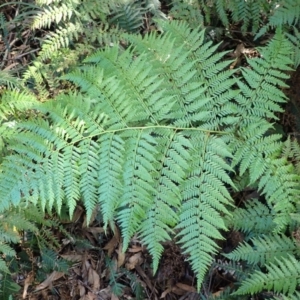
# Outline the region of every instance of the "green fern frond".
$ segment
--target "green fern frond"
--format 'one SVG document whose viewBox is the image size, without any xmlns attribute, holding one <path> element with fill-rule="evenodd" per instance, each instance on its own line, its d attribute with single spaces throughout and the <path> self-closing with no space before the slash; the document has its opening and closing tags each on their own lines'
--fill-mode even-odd
<svg viewBox="0 0 300 300">
<path fill-rule="evenodd" d="M 290 255 L 288 258 L 276 259 L 276 263 L 271 263 L 266 266 L 268 272 L 266 273 L 259 271 L 254 272 L 249 278 L 244 281 L 241 286 L 233 295 L 237 295 L 254 294 L 263 290 L 272 291 L 289 295 L 294 293 L 299 285 L 300 281 L 300 266 L 299 261 L 297 261 L 295 257 Z"/>
<path fill-rule="evenodd" d="M 81 1 L 80 6 L 77 7 L 78 13 L 79 14 L 82 21 L 101 19 L 105 25 L 107 20 L 106 20 L 114 6 L 117 1 L 115 0 L 105 0 L 101 1 L 101 5 L 97 0 L 83 0 L 85 1 Z"/>
<path fill-rule="evenodd" d="M 10 273 L 10 272 L 7 266 L 5 261 L 1 258 L 0 259 L 0 271 L 4 273 Z M 3 284 L 1 279 L 0 281 L 0 288 L 1 288 L 0 293 L 1 295 L 2 286 Z"/>
<path fill-rule="evenodd" d="M 268 24 L 261 28 L 259 32 L 257 33 L 256 38 L 257 38 L 265 34 L 270 27 L 275 28 L 281 28 L 285 25 L 291 26 L 294 25 L 299 24 L 300 8 L 297 1 L 293 0 L 287 0 L 283 1 L 279 1 L 276 5 L 273 10 L 273 14 L 269 17 L 269 21 Z"/>
<path fill-rule="evenodd" d="M 202 14 L 201 9 L 201 5 L 200 7 L 199 1 L 195 1 L 177 0 L 173 0 L 171 4 L 172 5 L 169 14 L 170 15 L 176 20 L 182 20 L 187 22 L 191 28 L 198 28 L 199 26 L 204 29 L 204 16 L 208 16 L 208 14 Z"/>
<path fill-rule="evenodd" d="M 58 6 L 53 5 L 51 6 L 43 7 L 43 10 L 36 15 L 33 22 L 32 27 L 34 29 L 41 28 L 43 27 L 50 28 L 52 22 L 54 22 L 58 25 L 62 20 L 65 21 L 70 20 L 74 12 L 74 8 L 70 0 L 66 3 L 68 4 L 62 3 Z"/>
<path fill-rule="evenodd" d="M 236 134 L 241 137 L 233 142 L 234 155 L 233 166 L 240 166 L 240 175 L 243 175 L 248 168 L 250 172 L 250 185 L 257 180 L 265 173 L 267 166 L 266 157 L 273 157 L 281 151 L 280 135 L 276 134 L 271 135 L 267 133 L 271 127 L 265 119 L 276 119 L 275 113 L 282 110 L 280 105 L 286 102 L 287 98 L 279 87 L 286 86 L 284 80 L 288 78 L 284 72 L 291 70 L 290 66 L 292 62 L 289 57 L 285 55 L 290 49 L 290 44 L 279 30 L 266 48 L 261 49 L 262 58 L 248 59 L 250 68 L 242 68 L 243 80 L 237 81 L 241 92 L 235 98 L 239 107 L 239 111 L 243 116 L 240 120 L 240 128 Z"/>
<path fill-rule="evenodd" d="M 231 198 L 224 184 L 233 185 L 228 175 L 224 170 L 231 170 L 229 166 L 222 160 L 226 157 L 230 157 L 230 153 L 221 139 L 215 138 L 204 134 L 200 135 L 196 138 L 192 138 L 192 142 L 195 147 L 195 151 L 192 156 L 192 160 L 189 172 L 182 186 L 183 203 L 180 215 L 180 221 L 176 228 L 180 230 L 178 235 L 180 238 L 179 242 L 186 253 L 189 254 L 192 267 L 197 275 L 197 284 L 199 290 L 206 271 L 211 263 L 211 255 L 216 253 L 217 245 L 214 239 L 223 239 L 219 230 L 226 230 L 222 214 L 229 214 L 227 207 L 230 204 Z M 196 145 L 202 145 L 202 149 L 197 150 Z"/>
<path fill-rule="evenodd" d="M 245 267 L 242 263 L 233 261 L 223 260 L 219 259 L 211 264 L 210 272 L 214 272 L 216 270 L 220 271 L 221 273 L 225 275 L 230 274 L 235 280 L 240 281 L 244 280 L 253 269 L 249 266 Z"/>
<path fill-rule="evenodd" d="M 271 299 L 273 300 L 298 300 L 300 297 L 300 293 L 298 292 L 296 292 L 287 296 L 281 294 Z"/>
<path fill-rule="evenodd" d="M 11 72 L 0 70 L 0 87 L 2 87 L 4 86 L 10 89 L 19 88 L 23 87 L 22 86 L 20 79 L 17 78 L 10 73 Z"/>
<path fill-rule="evenodd" d="M 272 1 L 267 2 L 263 0 L 249 1 L 245 1 L 233 0 L 226 3 L 226 8 L 232 12 L 231 17 L 234 22 L 242 22 L 241 28 L 242 32 L 246 32 L 250 31 L 255 34 L 260 27 L 263 16 L 268 14 L 270 9 L 272 5 Z M 225 24 L 223 20 L 221 19 L 223 22 Z"/>
<path fill-rule="evenodd" d="M 287 160 L 291 160 L 291 161 L 295 167 L 296 170 L 298 175 L 300 175 L 300 145 L 297 139 L 294 139 L 290 137 L 288 137 L 288 138 L 285 142 L 283 150 L 283 158 L 284 156 Z"/>
<path fill-rule="evenodd" d="M 133 0 L 132 0 L 122 3 L 118 3 L 120 4 L 115 5 L 112 16 L 110 19 L 110 23 L 118 25 L 121 28 L 128 32 L 137 32 L 142 28 L 144 20 L 144 15 L 146 12 L 144 7 L 143 9 L 142 5 L 143 1 L 139 1 L 137 2 Z"/>
<path fill-rule="evenodd" d="M 177 0 L 172 1 L 174 7 L 185 9 L 185 8 L 188 5 L 190 9 L 195 7 L 197 3 L 201 11 L 205 17 L 205 20 L 208 26 L 215 26 L 219 20 L 222 22 L 224 27 L 227 28 L 229 27 L 230 23 L 236 23 L 241 24 L 241 29 L 243 33 L 249 32 L 250 31 L 255 34 L 260 27 L 262 22 L 263 17 L 269 14 L 270 9 L 274 6 L 274 1 L 266 1 L 262 0 L 250 1 L 228 0 L 218 0 L 214 1 L 206 0 L 197 1 Z M 199 20 L 202 21 L 202 18 Z"/>
<path fill-rule="evenodd" d="M 3 120 L 7 120 L 12 116 L 13 116 L 17 117 L 19 113 L 26 112 L 31 109 L 33 109 L 38 102 L 33 94 L 31 94 L 27 92 L 21 92 L 14 90 L 8 90 L 1 95 L 0 110 L 0 116 Z"/>
<path fill-rule="evenodd" d="M 61 272 L 65 272 L 68 270 L 69 266 L 67 261 L 61 258 L 58 258 L 56 252 L 48 249 L 42 249 L 41 252 L 41 258 L 42 262 L 41 263 L 41 267 L 47 271 L 45 272 L 49 272 L 54 270 L 57 271 Z"/>
<path fill-rule="evenodd" d="M 63 47 L 66 48 L 68 47 L 73 38 L 78 39 L 78 35 L 82 32 L 82 27 L 78 24 L 71 23 L 67 23 L 64 27 L 58 27 L 55 32 L 56 33 L 51 33 L 49 37 L 47 37 L 42 46 L 42 50 L 39 54 L 39 58 L 41 61 L 46 60 L 46 59 L 51 57 L 57 50 Z"/>
<path fill-rule="evenodd" d="M 12 249 L 9 245 L 0 243 L 0 253 L 1 253 L 6 256 L 14 256 L 16 253 L 14 249 Z"/>
<path fill-rule="evenodd" d="M 292 49 L 294 50 L 290 53 L 292 61 L 294 62 L 294 68 L 296 69 L 300 64 L 300 34 L 299 30 L 295 27 L 293 27 L 293 34 L 291 34 L 287 32 L 285 33 L 288 39 L 292 44 Z"/>
<path fill-rule="evenodd" d="M 275 263 L 276 259 L 280 259 L 286 258 L 290 255 L 299 255 L 299 251 L 298 246 L 293 240 L 283 235 L 276 235 L 272 235 L 255 237 L 250 240 L 252 241 L 242 243 L 237 249 L 228 254 L 222 254 L 226 257 L 235 261 L 244 260 L 249 264 L 255 265 L 260 264 L 262 267 L 266 264 Z"/>
<path fill-rule="evenodd" d="M 284 158 L 280 159 L 275 159 L 267 158 L 266 163 L 268 164 L 269 168 L 263 175 L 259 181 L 259 188 L 265 196 L 268 203 L 274 210 L 276 214 L 274 221 L 276 225 L 275 231 L 280 232 L 280 230 L 283 230 L 290 221 L 290 213 L 294 211 L 294 206 L 299 200 L 299 181 L 300 177 L 295 173 L 293 166 L 289 163 Z"/>
<path fill-rule="evenodd" d="M 166 130 L 165 132 L 161 131 L 158 142 L 163 149 L 164 147 L 164 153 L 160 154 L 156 153 L 159 157 L 156 169 L 152 176 L 155 178 L 154 189 L 157 191 L 155 197 L 150 201 L 150 205 L 147 210 L 145 219 L 141 225 L 139 231 L 143 242 L 147 247 L 153 258 L 153 266 L 155 272 L 157 270 L 160 257 L 163 250 L 162 241 L 171 240 L 172 229 L 178 222 L 178 217 L 177 213 L 180 209 L 181 202 L 180 187 L 183 182 L 185 174 L 188 169 L 188 163 L 191 158 L 189 152 L 193 147 L 189 140 L 189 135 L 182 133 L 177 133 L 173 131 Z"/>
<path fill-rule="evenodd" d="M 231 221 L 232 225 L 236 230 L 240 230 L 248 234 L 252 233 L 257 234 L 266 234 L 273 231 L 275 229 L 275 225 L 273 220 L 275 213 L 271 211 L 268 207 L 256 199 L 252 199 L 247 201 L 244 208 L 238 208 L 234 210 L 233 217 Z"/>
<path fill-rule="evenodd" d="M 250 118 L 254 116 L 276 119 L 275 113 L 282 111 L 281 104 L 287 101 L 286 95 L 281 91 L 280 87 L 287 87 L 285 80 L 289 77 L 284 73 L 287 71 L 291 71 L 292 60 L 285 54 L 291 52 L 291 45 L 280 31 L 278 30 L 275 36 L 269 43 L 267 47 L 258 49 L 262 57 L 254 59 L 248 59 L 249 68 L 243 67 L 242 69 L 242 73 L 245 83 L 238 81 L 239 88 L 241 89 L 242 93 L 237 96 L 236 99 L 239 105 L 245 110 L 245 114 Z"/>
</svg>

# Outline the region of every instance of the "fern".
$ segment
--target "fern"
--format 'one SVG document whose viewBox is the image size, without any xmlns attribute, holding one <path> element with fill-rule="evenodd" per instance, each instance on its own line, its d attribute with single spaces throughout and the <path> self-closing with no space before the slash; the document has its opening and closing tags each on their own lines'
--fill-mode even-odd
<svg viewBox="0 0 300 300">
<path fill-rule="evenodd" d="M 300 9 L 298 4 L 297 1 L 293 0 L 289 0 L 285 1 L 279 1 L 276 5 L 273 10 L 273 14 L 269 17 L 269 21 L 268 24 L 261 28 L 255 37 L 259 37 L 263 35 L 270 27 L 275 28 L 280 28 L 285 25 L 289 26 L 298 24 L 299 22 Z"/>
<path fill-rule="evenodd" d="M 300 293 L 298 292 L 296 292 L 292 295 L 286 296 L 281 294 L 277 296 L 274 297 L 273 300 L 295 300 L 299 299 L 300 295 Z"/>
<path fill-rule="evenodd" d="M 216 53 L 218 46 L 206 41 L 205 33 L 199 29 L 191 29 L 186 23 L 158 21 L 164 33 L 159 35 L 153 32 L 144 37 L 128 34 L 123 36 L 126 47 L 111 45 L 86 58 L 81 66 L 62 78 L 71 81 L 81 91 L 58 95 L 55 100 L 36 105 L 36 115 L 28 120 L 18 122 L 15 133 L 9 140 L 10 153 L 2 161 L 0 179 L 0 213 L 9 209 L 13 206 L 17 206 L 24 200 L 50 212 L 54 208 L 59 214 L 63 206 L 67 206 L 71 216 L 80 198 L 85 205 L 88 221 L 99 202 L 105 228 L 116 220 L 121 228 L 125 251 L 133 235 L 138 232 L 141 240 L 147 247 L 153 259 L 153 271 L 157 270 L 163 249 L 162 243 L 176 236 L 197 277 L 197 286 L 199 290 L 205 274 L 212 262 L 212 258 L 218 251 L 217 239 L 222 239 L 222 232 L 227 231 L 226 220 L 232 218 L 232 202 L 230 191 L 236 188 L 229 175 L 235 172 L 233 167 L 238 167 L 240 177 L 248 171 L 251 184 L 257 184 L 261 193 L 265 195 L 269 208 L 275 216 L 274 221 L 278 233 L 289 223 L 298 195 L 298 178 L 292 165 L 281 154 L 283 147 L 279 135 L 269 133 L 271 126 L 269 122 L 281 108 L 286 98 L 279 88 L 287 77 L 284 72 L 290 70 L 290 61 L 284 54 L 291 46 L 279 31 L 268 46 L 262 49 L 263 57 L 248 61 L 250 68 L 241 68 L 241 78 L 235 77 L 234 71 L 229 69 L 230 61 L 223 60 L 226 52 Z M 257 216 L 263 208 L 258 208 Z"/>
<path fill-rule="evenodd" d="M 289 39 L 293 46 L 293 51 L 291 51 L 291 58 L 294 62 L 294 68 L 296 69 L 300 64 L 300 53 L 299 48 L 300 34 L 299 30 L 295 27 L 293 29 L 293 34 L 292 34 L 288 32 L 286 34 L 287 38 Z"/>
<path fill-rule="evenodd" d="M 265 266 L 268 271 L 266 274 L 259 271 L 254 272 L 250 277 L 243 282 L 241 286 L 234 294 L 236 295 L 253 294 L 264 289 L 269 290 L 273 290 L 274 292 L 286 294 L 290 295 L 294 293 L 296 289 L 299 284 L 300 278 L 299 273 L 300 275 L 299 263 L 294 256 L 289 256 L 288 258 L 276 259 L 276 262 Z"/>
<path fill-rule="evenodd" d="M 277 259 L 282 259 L 287 257 L 290 255 L 295 255 L 299 253 L 298 245 L 292 240 L 282 235 L 270 235 L 268 236 L 264 236 L 252 238 L 251 242 L 242 244 L 236 249 L 230 253 L 224 255 L 228 258 L 236 261 L 243 260 L 247 261 L 247 263 L 255 265 L 259 264 L 263 265 L 271 263 L 275 263 Z"/>
<path fill-rule="evenodd" d="M 66 0 L 67 4 L 63 3 L 60 3 L 60 7 L 55 5 L 49 6 L 50 3 L 42 3 L 46 6 L 43 7 L 43 11 L 37 14 L 32 25 L 33 30 L 34 29 L 43 27 L 47 27 L 50 28 L 52 22 L 54 22 L 58 25 L 62 20 L 64 21 L 68 20 L 71 18 L 74 11 L 74 5 L 75 1 L 67 1 Z M 54 1 L 50 4 L 55 3 Z"/>
<path fill-rule="evenodd" d="M 0 87 L 4 87 L 3 86 L 10 88 L 9 89 L 17 88 L 21 88 L 21 82 L 18 78 L 14 77 L 11 73 L 6 71 L 1 71 L 0 69 Z"/>
<path fill-rule="evenodd" d="M 58 258 L 56 252 L 48 249 L 42 249 L 41 252 L 41 267 L 46 271 L 44 272 L 48 273 L 54 270 L 56 271 L 63 272 L 67 272 L 69 266 L 67 261 L 61 258 Z"/>
<path fill-rule="evenodd" d="M 39 59 L 42 60 L 52 57 L 53 53 L 55 53 L 58 49 L 62 48 L 66 48 L 68 47 L 70 42 L 74 38 L 78 39 L 78 35 L 80 34 L 82 29 L 80 25 L 78 24 L 68 23 L 63 27 L 59 27 L 56 31 L 55 33 L 51 34 L 51 36 L 46 39 L 43 45 L 42 50 L 40 53 L 40 55 Z"/>
<path fill-rule="evenodd" d="M 198 2 L 200 1 L 190 1 L 188 2 L 184 0 L 174 0 L 176 1 L 172 1 L 172 6 L 169 13 L 170 16 L 177 20 L 182 20 L 187 21 L 191 28 L 198 28 L 199 26 L 204 27 L 204 15 L 207 16 L 206 14 L 202 14 L 199 3 Z"/>
<path fill-rule="evenodd" d="M 239 230 L 248 234 L 263 234 L 271 232 L 275 229 L 274 219 L 275 212 L 270 210 L 269 207 L 263 204 L 256 199 L 252 199 L 247 201 L 244 208 L 239 208 L 235 209 L 231 222 L 234 229 Z"/>
<path fill-rule="evenodd" d="M 111 20 L 110 18 L 110 22 L 113 24 L 119 25 L 118 26 L 126 31 L 131 32 L 137 32 L 142 28 L 143 24 L 143 15 L 146 11 L 145 10 L 142 6 L 142 1 L 126 1 L 128 2 L 121 3 L 115 6 L 113 14 Z"/>
</svg>

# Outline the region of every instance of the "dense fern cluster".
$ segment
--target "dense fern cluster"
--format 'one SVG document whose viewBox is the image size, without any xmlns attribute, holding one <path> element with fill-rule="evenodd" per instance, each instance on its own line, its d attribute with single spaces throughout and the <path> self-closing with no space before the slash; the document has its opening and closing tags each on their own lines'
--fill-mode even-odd
<svg viewBox="0 0 300 300">
<path fill-rule="evenodd" d="M 297 63 L 297 55 L 288 55 L 299 44 L 294 35 L 283 30 L 286 24 L 295 24 L 299 21 L 294 14 L 287 16 L 286 8 L 294 6 L 293 0 L 280 5 L 275 1 L 173 1 L 170 15 L 187 21 L 167 20 L 156 1 L 103 2 L 101 6 L 91 0 L 71 1 L 36 1 L 41 9 L 32 26 L 38 28 L 56 23 L 57 28 L 45 42 L 39 56 L 24 74 L 23 79 L 27 83 L 33 78 L 40 98 L 48 97 L 51 86 L 42 84 L 50 73 L 43 61 L 51 57 L 54 67 L 52 75 L 67 73 L 59 78 L 70 88 L 59 92 L 55 98 L 42 103 L 31 92 L 7 91 L 3 93 L 0 111 L 2 140 L 2 152 L 0 180 L 0 218 L 8 216 L 0 226 L 0 251 L 9 257 L 15 253 L 8 243 L 18 241 L 13 230 L 27 230 L 36 231 L 37 227 L 26 221 L 25 212 L 21 208 L 35 206 L 38 210 L 61 213 L 63 207 L 67 207 L 71 217 L 80 200 L 85 205 L 88 221 L 96 209 L 100 209 L 105 227 L 117 225 L 121 228 L 124 252 L 136 232 L 152 257 L 154 272 L 158 269 L 164 242 L 173 239 L 177 241 L 189 259 L 197 278 L 197 285 L 199 292 L 215 257 L 219 252 L 218 242 L 230 228 L 244 232 L 244 241 L 233 252 L 224 254 L 233 266 L 236 261 L 244 261 L 247 268 L 238 287 L 227 299 L 260 292 L 265 289 L 297 298 L 299 245 L 290 232 L 299 227 L 299 143 L 291 138 L 284 142 L 281 134 L 276 133 L 273 124 L 287 99 L 281 88 L 287 88 L 288 74 Z M 243 19 L 242 30 L 246 31 L 251 26 L 254 34 L 262 24 L 260 16 L 269 13 L 282 16 L 276 24 L 272 16 L 264 28 L 277 27 L 276 33 L 266 46 L 259 48 L 259 57 L 246 59 L 246 66 L 233 71 L 226 52 L 220 52 L 202 28 L 216 14 L 225 26 Z M 250 199 L 242 207 L 236 207 L 231 195 L 251 187 L 261 199 Z M 159 17 L 154 21 L 159 31 L 139 34 L 146 14 Z M 73 49 L 68 46 L 83 35 L 84 26 L 91 28 L 85 38 L 99 41 L 88 49 L 79 41 Z M 24 220 L 19 227 L 10 222 L 12 212 Z M 71 64 L 57 69 L 65 54 Z M 8 272 L 4 260 L 0 260 L 0 270 Z M 7 224 L 12 232 L 7 235 L 1 228 Z M 80 63 L 73 61 L 87 54 L 91 54 Z M 16 88 L 19 83 L 7 78 Z M 53 84 L 53 89 L 59 84 L 57 79 Z M 37 224 L 44 224 L 42 220 L 36 219 Z"/>
</svg>

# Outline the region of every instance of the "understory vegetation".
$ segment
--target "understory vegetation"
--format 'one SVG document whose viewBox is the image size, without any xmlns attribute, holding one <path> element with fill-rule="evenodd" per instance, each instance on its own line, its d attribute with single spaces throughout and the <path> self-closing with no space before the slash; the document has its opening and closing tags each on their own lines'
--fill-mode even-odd
<svg viewBox="0 0 300 300">
<path fill-rule="evenodd" d="M 104 280 L 110 288 L 110 299 L 124 299 L 129 286 L 132 299 L 177 299 L 175 286 L 192 293 L 196 299 L 300 299 L 300 269 L 300 180 L 299 109 L 289 94 L 291 78 L 300 64 L 300 6 L 298 0 L 168 0 L 113 0 L 33 0 L 12 2 L 6 1 L 0 5 L 0 152 L 0 299 L 12 299 L 22 294 L 24 298 L 50 286 L 48 278 L 71 278 L 70 272 L 78 258 L 65 253 L 83 253 L 92 249 L 107 271 L 106 276 L 94 267 L 89 256 L 85 256 L 85 274 L 89 278 L 76 298 L 69 295 L 61 299 L 98 299 Z M 174 281 L 156 289 L 140 274 L 149 274 L 156 280 L 164 263 L 166 246 L 177 247 L 193 279 L 184 285 Z M 128 267 L 132 253 L 138 248 L 147 259 Z M 219 286 L 212 284 L 218 274 L 222 274 L 222 281 Z M 288 113 L 292 121 L 288 124 L 284 121 Z M 16 279 L 21 273 L 24 283 Z"/>
</svg>

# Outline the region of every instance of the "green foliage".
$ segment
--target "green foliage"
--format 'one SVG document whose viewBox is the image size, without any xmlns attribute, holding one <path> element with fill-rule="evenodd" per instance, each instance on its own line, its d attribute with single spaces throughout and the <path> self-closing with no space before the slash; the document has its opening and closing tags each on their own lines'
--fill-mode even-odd
<svg viewBox="0 0 300 300">
<path fill-rule="evenodd" d="M 275 259 L 276 261 L 275 263 L 271 263 L 266 266 L 268 272 L 266 273 L 259 271 L 254 272 L 249 278 L 244 281 L 241 286 L 234 294 L 239 295 L 249 294 L 253 294 L 264 289 L 271 291 L 272 290 L 278 293 L 282 292 L 282 293 L 290 295 L 294 293 L 296 289 L 300 282 L 300 271 L 299 262 L 294 256 L 290 256 L 286 258 Z"/>
<path fill-rule="evenodd" d="M 276 157 L 281 150 L 279 135 L 266 135 L 270 126 L 265 120 L 281 110 L 279 104 L 287 100 L 277 86 L 284 86 L 285 72 L 291 62 L 283 55 L 289 46 L 280 31 L 265 49 L 260 49 L 264 57 L 248 61 L 252 69 L 241 68 L 242 80 L 238 79 L 228 67 L 231 62 L 223 60 L 225 53 L 215 53 L 217 46 L 205 41 L 204 31 L 190 29 L 185 23 L 174 22 L 170 23 L 162 22 L 163 35 L 150 34 L 143 37 L 131 34 L 125 37 L 133 45 L 126 49 L 113 46 L 97 52 L 85 60 L 81 68 L 63 77 L 80 87 L 81 93 L 68 93 L 37 107 L 43 116 L 19 123 L 17 133 L 12 137 L 10 147 L 13 152 L 3 160 L 0 178 L 1 211 L 8 209 L 11 204 L 18 206 L 23 197 L 49 211 L 55 208 L 59 213 L 64 203 L 68 206 L 71 216 L 79 198 L 83 200 L 89 219 L 97 203 L 101 203 L 101 209 L 106 226 L 116 218 L 121 228 L 125 250 L 132 236 L 137 232 L 153 257 L 153 267 L 156 272 L 163 249 L 162 242 L 169 240 L 178 232 L 178 241 L 186 253 L 197 276 L 199 290 L 212 256 L 217 253 L 216 239 L 222 239 L 222 231 L 226 230 L 224 216 L 230 216 L 232 203 L 229 188 L 235 188 L 229 174 L 234 171 L 227 161 L 232 160 L 234 166 L 239 166 L 240 176 L 249 170 L 251 183 L 257 182 L 269 205 L 274 211 L 277 230 L 282 230 L 289 219 L 288 214 L 293 211 L 298 177 L 294 175 L 292 166 L 286 161 Z"/>
<path fill-rule="evenodd" d="M 79 201 L 83 202 L 90 220 L 95 207 L 99 204 L 105 228 L 116 222 L 121 228 L 124 252 L 133 235 L 137 234 L 152 256 L 154 272 L 158 269 L 164 242 L 174 239 L 178 242 L 196 274 L 198 291 L 204 281 L 226 231 L 231 227 L 245 233 L 245 241 L 225 257 L 230 259 L 228 269 L 236 271 L 239 288 L 235 293 L 224 292 L 219 299 L 244 299 L 242 295 L 259 293 L 263 290 L 271 290 L 294 297 L 299 280 L 299 245 L 287 235 L 287 230 L 299 226 L 299 176 L 300 146 L 296 140 L 289 139 L 285 142 L 280 134 L 274 133 L 273 125 L 288 100 L 282 89 L 287 87 L 288 73 L 299 64 L 298 17 L 299 13 L 294 1 L 278 1 L 202 0 L 196 1 L 172 0 L 170 16 L 183 21 L 167 21 L 158 1 L 117 1 L 73 0 L 37 0 L 31 29 L 38 30 L 45 26 L 50 31 L 41 44 L 42 50 L 23 75 L 23 85 L 8 73 L 1 70 L 0 83 L 15 90 L 2 92 L 0 111 L 1 122 L 0 211 L 0 252 L 8 258 L 16 255 L 10 243 L 19 243 L 21 231 L 32 231 L 36 237 L 27 242 L 33 247 L 37 244 L 42 251 L 42 259 L 47 269 L 66 270 L 67 266 L 63 260 L 57 259 L 55 251 L 45 249 L 50 244 L 54 250 L 58 245 L 50 230 L 52 226 L 59 227 L 55 219 L 43 219 L 44 211 L 61 213 L 66 206 L 71 217 Z M 277 28 L 274 37 L 263 47 L 258 48 L 259 57 L 246 59 L 246 65 L 232 71 L 226 52 L 220 52 L 203 30 L 205 24 L 212 28 L 221 22 L 228 28 L 233 23 L 239 23 L 243 32 L 262 33 L 272 27 Z M 244 207 L 236 208 L 232 199 L 233 191 L 241 191 L 248 186 L 256 188 L 261 198 L 247 201 Z M 107 261 L 110 272 L 110 284 L 117 296 L 123 288 L 111 262 Z M 7 21 L 1 13 L 0 24 L 4 37 L 7 41 Z M 4 258 L 0 260 L 0 271 L 8 274 L 10 270 Z M 234 263 L 241 260 L 247 263 L 242 272 Z M 295 25 L 294 32 L 286 32 L 286 25 Z M 141 288 L 137 283 L 135 292 L 139 298 Z M 24 85 L 35 92 L 37 97 L 25 90 Z M 130 278 L 132 285 L 138 281 L 134 278 Z M 155 24 L 157 30 L 148 29 Z"/>
<path fill-rule="evenodd" d="M 51 271 L 66 272 L 68 271 L 69 265 L 67 261 L 61 258 L 59 258 L 58 259 L 57 254 L 55 251 L 47 249 L 42 249 L 41 252 L 41 267 L 46 273 L 50 273 Z"/>
<path fill-rule="evenodd" d="M 276 262 L 277 259 L 285 258 L 292 254 L 299 255 L 299 246 L 296 242 L 289 238 L 285 236 L 281 235 L 276 235 L 272 234 L 268 236 L 263 235 L 259 237 L 252 238 L 250 242 L 247 243 L 245 242 L 238 246 L 238 248 L 233 251 L 225 256 L 230 259 L 237 261 L 244 260 L 249 264 L 260 265 L 264 265 Z"/>
<path fill-rule="evenodd" d="M 247 234 L 263 234 L 271 232 L 274 230 L 275 226 L 273 218 L 274 218 L 275 212 L 270 211 L 268 207 L 260 202 L 256 199 L 252 199 L 247 201 L 244 208 L 237 208 L 234 212 L 233 217 L 231 221 L 233 229 L 239 230 Z"/>
<path fill-rule="evenodd" d="M 272 11 L 271 15 L 269 16 L 269 20 L 268 24 L 261 28 L 257 34 L 257 38 L 263 35 L 270 27 L 275 28 L 279 28 L 285 25 L 291 26 L 294 25 L 298 25 L 299 21 L 300 9 L 297 1 L 291 0 L 288 0 L 284 1 L 272 1 L 275 2 Z"/>
<path fill-rule="evenodd" d="M 117 262 L 112 260 L 107 257 L 105 259 L 105 264 L 108 269 L 109 284 L 112 290 L 113 294 L 117 296 L 121 296 L 124 291 L 125 285 L 119 282 L 124 282 L 124 279 L 120 280 L 122 277 L 126 277 L 130 282 L 130 286 L 132 287 L 132 291 L 134 292 L 136 299 L 140 300 L 145 298 L 145 294 L 143 288 L 140 281 L 135 274 L 131 273 L 131 272 L 124 268 L 117 268 L 116 265 Z"/>
</svg>

